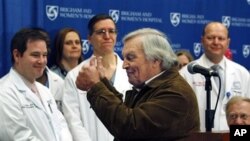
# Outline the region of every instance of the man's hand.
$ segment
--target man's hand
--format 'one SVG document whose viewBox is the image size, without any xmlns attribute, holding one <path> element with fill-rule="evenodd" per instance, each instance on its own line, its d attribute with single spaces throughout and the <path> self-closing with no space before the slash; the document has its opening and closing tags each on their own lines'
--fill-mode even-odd
<svg viewBox="0 0 250 141">
<path fill-rule="evenodd" d="M 103 66 L 102 68 L 102 63 L 101 58 L 92 57 L 90 61 L 89 66 L 85 65 L 83 66 L 78 75 L 75 83 L 76 83 L 77 88 L 85 91 L 89 90 L 91 87 L 100 81 L 100 75 L 102 75 L 102 71 L 101 73 Z"/>
</svg>

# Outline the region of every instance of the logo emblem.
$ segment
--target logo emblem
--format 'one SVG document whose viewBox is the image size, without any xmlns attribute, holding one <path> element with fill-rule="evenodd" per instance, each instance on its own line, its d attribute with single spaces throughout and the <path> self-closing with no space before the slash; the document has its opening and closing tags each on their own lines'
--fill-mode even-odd
<svg viewBox="0 0 250 141">
<path fill-rule="evenodd" d="M 193 48 L 194 54 L 197 58 L 201 53 L 202 48 L 201 43 L 194 42 L 196 43 L 193 44 Z"/>
<path fill-rule="evenodd" d="M 49 20 L 50 19 L 52 21 L 53 21 L 57 18 L 59 9 L 59 7 L 54 5 L 46 5 L 46 14 Z"/>
<path fill-rule="evenodd" d="M 117 23 L 119 19 L 120 11 L 118 10 L 109 10 L 109 15 L 111 16 L 115 23 Z"/>
<path fill-rule="evenodd" d="M 231 17 L 229 16 L 222 16 L 222 21 L 223 25 L 225 25 L 228 29 L 230 27 L 231 19 Z"/>
<path fill-rule="evenodd" d="M 181 14 L 180 13 L 172 12 L 170 14 L 170 20 L 173 26 L 176 27 L 179 25 L 181 18 Z"/>
<path fill-rule="evenodd" d="M 82 39 L 82 54 L 85 55 L 88 53 L 90 46 L 88 40 L 86 40 Z"/>
<path fill-rule="evenodd" d="M 250 45 L 243 45 L 242 50 L 242 51 L 244 58 L 247 58 L 249 56 L 250 52 Z"/>
</svg>

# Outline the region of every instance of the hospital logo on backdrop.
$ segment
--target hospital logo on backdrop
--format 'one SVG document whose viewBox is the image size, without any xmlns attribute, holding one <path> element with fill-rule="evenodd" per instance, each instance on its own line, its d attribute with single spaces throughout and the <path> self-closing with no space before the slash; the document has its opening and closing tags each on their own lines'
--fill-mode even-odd
<svg viewBox="0 0 250 141">
<path fill-rule="evenodd" d="M 228 29 L 230 27 L 231 19 L 231 17 L 229 16 L 222 16 L 222 22 Z"/>
<path fill-rule="evenodd" d="M 82 49 L 83 53 L 82 51 L 83 55 L 84 55 L 88 53 L 90 48 L 90 46 L 88 40 L 84 39 L 82 39 Z"/>
<path fill-rule="evenodd" d="M 201 54 L 202 48 L 202 47 L 201 43 L 195 42 L 193 45 L 193 51 L 195 56 L 197 57 Z"/>
<path fill-rule="evenodd" d="M 119 19 L 120 13 L 120 12 L 121 11 L 117 10 L 110 9 L 109 12 L 110 17 L 111 16 L 115 23 L 117 23 Z"/>
<path fill-rule="evenodd" d="M 59 7 L 55 5 L 46 5 L 46 14 L 49 20 L 54 21 L 58 16 L 59 11 Z"/>
<path fill-rule="evenodd" d="M 170 18 L 171 24 L 175 27 L 177 27 L 179 25 L 181 18 L 181 14 L 180 13 L 172 12 L 170 14 Z"/>
<path fill-rule="evenodd" d="M 246 58 L 249 56 L 250 52 L 250 45 L 246 45 L 246 44 L 242 46 L 242 49 L 243 57 Z"/>
</svg>

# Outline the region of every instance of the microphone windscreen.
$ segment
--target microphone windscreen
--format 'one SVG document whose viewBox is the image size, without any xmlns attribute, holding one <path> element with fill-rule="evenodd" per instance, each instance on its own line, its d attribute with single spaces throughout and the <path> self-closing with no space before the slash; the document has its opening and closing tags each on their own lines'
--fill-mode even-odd
<svg viewBox="0 0 250 141">
<path fill-rule="evenodd" d="M 193 71 L 194 66 L 198 63 L 194 62 L 192 62 L 188 64 L 187 68 L 189 72 L 189 73 L 194 74 L 195 74 L 194 69 Z"/>
</svg>

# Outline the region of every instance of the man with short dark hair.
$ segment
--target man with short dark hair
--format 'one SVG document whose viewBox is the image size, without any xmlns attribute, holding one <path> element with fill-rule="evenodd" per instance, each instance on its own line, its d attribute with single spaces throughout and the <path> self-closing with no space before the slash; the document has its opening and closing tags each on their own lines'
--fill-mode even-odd
<svg viewBox="0 0 250 141">
<path fill-rule="evenodd" d="M 87 132 L 93 141 L 113 141 L 113 137 L 106 128 L 103 124 L 97 117 L 93 110 L 90 106 L 85 94 L 87 92 L 81 90 L 76 87 L 75 82 L 77 76 L 83 65 L 88 64 L 91 59 L 87 59 L 70 71 L 67 75 L 64 81 L 63 108 L 64 115 L 68 123 L 70 130 L 75 141 L 82 141 L 87 138 L 85 133 Z M 113 86 L 117 88 L 119 92 L 124 93 L 126 90 L 131 88 L 131 85 L 127 82 L 127 78 L 126 73 L 122 68 L 122 59 L 115 53 L 114 48 L 116 43 L 117 35 L 117 31 L 115 23 L 110 15 L 104 14 L 98 14 L 91 18 L 88 24 L 88 42 L 92 45 L 93 49 L 93 55 L 89 58 L 97 57 L 101 57 L 104 65 L 103 70 L 108 80 Z"/>
<path fill-rule="evenodd" d="M 1 78 L 0 83 L 1 90 L 0 93 L 0 111 L 1 115 L 0 118 L 0 139 L 4 141 L 15 141 L 19 140 L 40 141 L 71 141 L 72 137 L 69 130 L 66 122 L 62 114 L 58 109 L 55 101 L 49 89 L 36 81 L 36 79 L 42 75 L 46 66 L 49 43 L 49 37 L 35 29 L 26 28 L 17 32 L 11 40 L 11 47 L 12 61 L 13 65 L 8 74 Z"/>
</svg>

